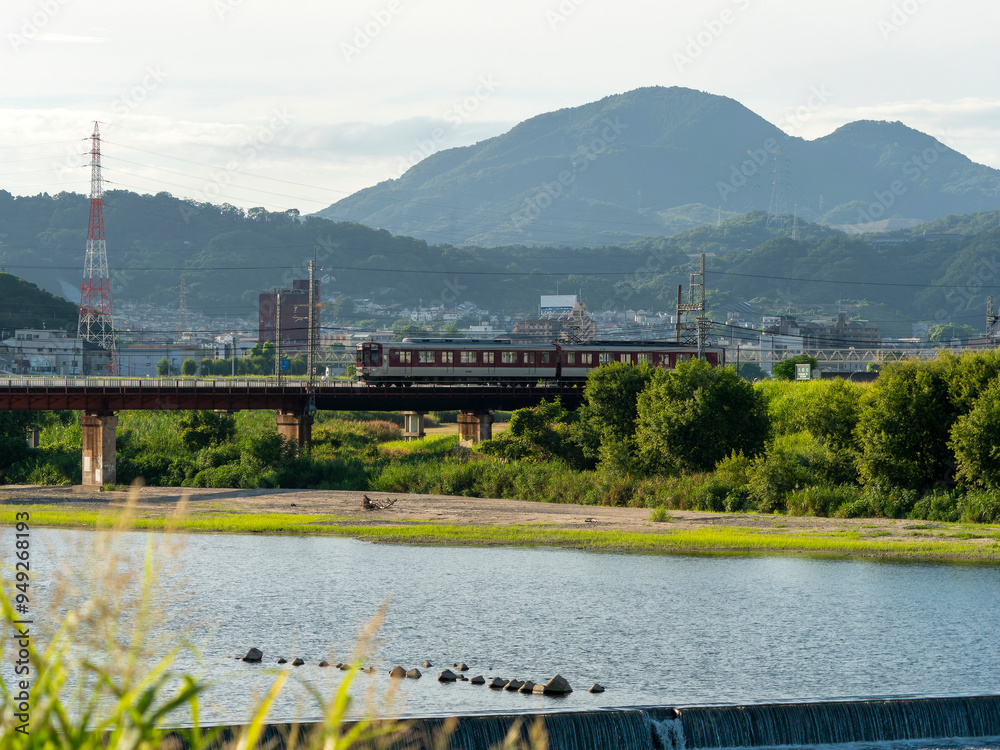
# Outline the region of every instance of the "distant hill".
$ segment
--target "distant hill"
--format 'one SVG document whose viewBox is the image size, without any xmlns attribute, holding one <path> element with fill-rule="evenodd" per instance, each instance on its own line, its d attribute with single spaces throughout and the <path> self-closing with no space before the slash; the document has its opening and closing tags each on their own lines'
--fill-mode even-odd
<svg viewBox="0 0 1000 750">
<path fill-rule="evenodd" d="M 31 328 L 76 331 L 78 319 L 78 305 L 44 291 L 34 284 L 8 273 L 0 273 L 0 339 L 8 338 L 14 329 Z"/>
<path fill-rule="evenodd" d="M 776 213 L 798 214 L 802 219 L 847 225 L 902 218 L 926 222 L 948 214 L 990 209 L 1000 201 L 1000 171 L 977 164 L 928 135 L 897 122 L 855 121 L 814 142 L 792 137 L 732 99 L 684 88 L 650 87 L 530 118 L 506 133 L 471 146 L 446 150 L 426 158 L 399 177 L 360 191 L 317 213 L 332 220 L 355 222 L 440 243 L 481 245 L 534 244 L 595 246 L 624 242 L 643 236 L 663 236 L 774 204 Z"/>
</svg>

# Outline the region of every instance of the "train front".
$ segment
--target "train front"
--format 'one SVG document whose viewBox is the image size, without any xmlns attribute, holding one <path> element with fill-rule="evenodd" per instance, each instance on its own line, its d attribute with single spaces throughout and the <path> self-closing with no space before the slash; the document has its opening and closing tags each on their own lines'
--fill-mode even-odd
<svg viewBox="0 0 1000 750">
<path fill-rule="evenodd" d="M 373 341 L 365 341 L 357 345 L 356 354 L 356 375 L 362 381 L 377 380 L 386 375 L 386 364 L 381 344 Z"/>
</svg>

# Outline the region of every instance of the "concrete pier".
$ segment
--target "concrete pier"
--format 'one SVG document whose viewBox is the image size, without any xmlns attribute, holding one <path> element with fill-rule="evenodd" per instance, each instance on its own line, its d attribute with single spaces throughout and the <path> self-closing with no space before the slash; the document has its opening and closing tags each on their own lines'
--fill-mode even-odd
<svg viewBox="0 0 1000 750">
<path fill-rule="evenodd" d="M 411 441 L 424 438 L 426 434 L 424 425 L 425 413 L 412 411 L 403 411 L 404 423 L 403 434 L 404 440 Z"/>
<path fill-rule="evenodd" d="M 310 414 L 300 414 L 278 411 L 276 415 L 277 431 L 284 439 L 297 445 L 300 450 L 310 451 L 311 446 L 311 430 L 314 417 Z"/>
<path fill-rule="evenodd" d="M 461 411 L 458 417 L 460 440 L 462 444 L 471 444 L 492 438 L 492 425 L 494 421 L 494 415 L 492 411 Z"/>
<path fill-rule="evenodd" d="M 99 486 L 116 483 L 116 430 L 119 418 L 113 413 L 95 413 L 85 412 L 81 417 L 82 439 L 82 485 L 87 486 Z"/>
</svg>

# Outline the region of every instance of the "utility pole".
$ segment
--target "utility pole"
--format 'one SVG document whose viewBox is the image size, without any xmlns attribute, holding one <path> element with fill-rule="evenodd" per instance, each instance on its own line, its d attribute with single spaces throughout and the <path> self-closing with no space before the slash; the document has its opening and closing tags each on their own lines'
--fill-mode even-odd
<svg viewBox="0 0 1000 750">
<path fill-rule="evenodd" d="M 308 317 L 307 356 L 307 384 L 311 388 L 313 384 L 313 379 L 315 360 L 316 335 L 315 305 L 316 307 L 315 290 L 315 245 L 314 247 L 314 258 L 309 261 L 309 279 L 308 302 L 309 306 Z"/>
<path fill-rule="evenodd" d="M 277 384 L 280 386 L 281 382 L 281 294 L 277 291 L 276 296 L 275 340 L 275 376 Z"/>
<path fill-rule="evenodd" d="M 988 343 L 992 341 L 996 324 L 1000 321 L 1000 315 L 994 315 L 994 303 L 992 295 L 987 297 L 987 320 L 986 335 Z"/>
</svg>

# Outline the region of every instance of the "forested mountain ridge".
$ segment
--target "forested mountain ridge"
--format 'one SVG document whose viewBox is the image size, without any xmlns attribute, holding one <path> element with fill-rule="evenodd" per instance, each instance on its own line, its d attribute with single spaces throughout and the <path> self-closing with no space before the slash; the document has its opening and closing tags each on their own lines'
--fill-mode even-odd
<svg viewBox="0 0 1000 750">
<path fill-rule="evenodd" d="M 975 163 L 937 139 L 896 122 L 858 121 L 811 142 L 789 135 L 732 99 L 678 87 L 649 87 L 533 117 L 501 135 L 470 146 L 442 151 L 427 157 L 400 176 L 356 193 L 317 213 L 329 219 L 360 222 L 436 242 L 498 246 L 513 244 L 604 245 L 625 242 L 644 236 L 666 236 L 726 216 L 769 207 L 808 220 L 836 224 L 866 223 L 895 217 L 929 221 L 945 215 L 993 208 L 1000 200 L 1000 171 Z"/>
<path fill-rule="evenodd" d="M 870 317 L 891 335 L 910 335 L 913 322 L 962 323 L 980 328 L 985 317 L 985 299 L 1000 278 L 996 259 L 1000 241 L 995 212 L 950 217 L 930 226 L 882 238 L 850 237 L 828 227 L 801 222 L 792 240 L 790 227 L 767 227 L 765 212 L 750 213 L 713 226 L 702 226 L 671 237 L 651 237 L 601 248 L 514 246 L 486 248 L 436 245 L 359 225 L 285 213 L 192 203 L 163 193 L 148 196 L 115 190 L 106 194 L 105 223 L 114 300 L 177 308 L 182 276 L 189 310 L 255 316 L 259 292 L 307 276 L 306 263 L 317 253 L 325 320 L 345 324 L 373 318 L 371 313 L 354 313 L 352 299 L 369 298 L 390 309 L 376 316 L 379 324 L 391 324 L 404 306 L 451 306 L 464 301 L 494 313 L 533 315 L 541 294 L 578 292 L 591 310 L 673 310 L 678 283 L 686 287 L 698 253 L 707 253 L 710 317 L 725 322 L 728 312 L 740 312 L 746 321 L 774 311 L 810 314 L 825 306 L 843 304 L 857 317 Z M 0 252 L 7 271 L 78 303 L 89 205 L 86 196 L 67 193 L 16 198 L 0 190 Z"/>
</svg>

